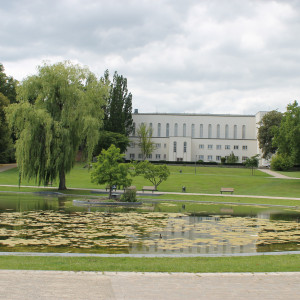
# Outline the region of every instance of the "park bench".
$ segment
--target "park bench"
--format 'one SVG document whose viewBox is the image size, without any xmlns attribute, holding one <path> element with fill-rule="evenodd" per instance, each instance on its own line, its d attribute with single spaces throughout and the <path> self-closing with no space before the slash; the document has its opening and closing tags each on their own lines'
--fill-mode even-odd
<svg viewBox="0 0 300 300">
<path fill-rule="evenodd" d="M 142 189 L 143 193 L 145 191 L 152 191 L 152 194 L 155 190 L 156 192 L 156 187 L 154 186 L 144 186 Z"/>
<path fill-rule="evenodd" d="M 128 186 L 130 187 L 126 187 L 125 186 L 124 191 L 131 190 L 136 190 L 136 186 Z"/>
<path fill-rule="evenodd" d="M 222 187 L 220 190 L 221 195 L 223 192 L 230 192 L 232 195 L 234 191 L 234 188 L 226 188 Z"/>
</svg>

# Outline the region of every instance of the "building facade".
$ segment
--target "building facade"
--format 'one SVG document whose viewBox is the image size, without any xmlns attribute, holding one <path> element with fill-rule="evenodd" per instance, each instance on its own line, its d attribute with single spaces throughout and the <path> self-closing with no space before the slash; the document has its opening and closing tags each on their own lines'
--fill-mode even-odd
<svg viewBox="0 0 300 300">
<path fill-rule="evenodd" d="M 155 149 L 147 159 L 151 161 L 176 161 L 191 162 L 201 160 L 205 162 L 221 162 L 221 157 L 227 157 L 233 152 L 238 158 L 238 162 L 244 162 L 247 158 L 260 153 L 257 136 L 258 123 L 266 112 L 259 112 L 255 115 L 189 114 L 141 113 L 135 112 L 133 115 L 134 129 L 130 138 L 131 142 L 126 152 L 126 159 L 131 160 L 142 160 L 143 158 L 138 142 L 137 130 L 141 123 L 147 124 L 152 130 L 152 140 L 155 144 Z M 260 160 L 260 164 L 265 163 Z"/>
</svg>

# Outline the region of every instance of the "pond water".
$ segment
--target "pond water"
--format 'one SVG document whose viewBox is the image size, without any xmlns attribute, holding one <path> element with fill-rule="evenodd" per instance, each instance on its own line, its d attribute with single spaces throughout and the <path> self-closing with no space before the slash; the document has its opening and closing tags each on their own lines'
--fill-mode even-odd
<svg viewBox="0 0 300 300">
<path fill-rule="evenodd" d="M 145 202 L 141 207 L 78 207 L 73 205 L 73 197 L 67 197 L 25 194 L 0 193 L 0 251 L 53 252 L 109 253 L 150 254 L 211 254 L 244 253 L 300 250 L 300 228 L 299 224 L 300 214 L 300 209 L 234 205 L 208 204 L 189 202 Z"/>
</svg>

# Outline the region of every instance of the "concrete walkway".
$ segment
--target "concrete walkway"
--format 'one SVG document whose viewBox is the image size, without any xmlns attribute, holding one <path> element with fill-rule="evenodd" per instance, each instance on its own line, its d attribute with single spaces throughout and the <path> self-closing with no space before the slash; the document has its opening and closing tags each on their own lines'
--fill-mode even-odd
<svg viewBox="0 0 300 300">
<path fill-rule="evenodd" d="M 116 273 L 108 272 L 73 272 L 51 271 L 28 271 L 0 270 L 0 299 L 12 299 L 16 300 L 23 299 L 102 299 L 143 300 L 154 299 L 173 300 L 182 299 L 187 300 L 192 299 L 219 300 L 236 299 L 240 300 L 245 299 L 273 299 L 299 299 L 300 287 L 300 272 L 286 273 L 201 273 L 194 274 L 190 273 L 138 273 L 120 272 Z"/>
<path fill-rule="evenodd" d="M 16 168 L 17 166 L 16 162 L 15 164 L 0 164 L 0 172 L 3 172 L 13 168 Z"/>
</svg>

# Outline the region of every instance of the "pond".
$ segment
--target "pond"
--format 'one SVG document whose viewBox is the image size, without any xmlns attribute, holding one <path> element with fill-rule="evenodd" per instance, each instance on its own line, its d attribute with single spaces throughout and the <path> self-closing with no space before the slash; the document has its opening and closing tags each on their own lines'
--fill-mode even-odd
<svg viewBox="0 0 300 300">
<path fill-rule="evenodd" d="M 0 251 L 5 252 L 13 251 L 36 252 L 110 253 L 143 254 L 211 254 L 244 253 L 283 251 L 293 251 L 300 250 L 300 210 L 295 208 L 233 205 L 165 201 L 157 202 L 144 202 L 140 207 L 110 207 L 106 206 L 92 207 L 78 207 L 72 204 L 74 197 L 8 193 L 0 193 Z"/>
</svg>

